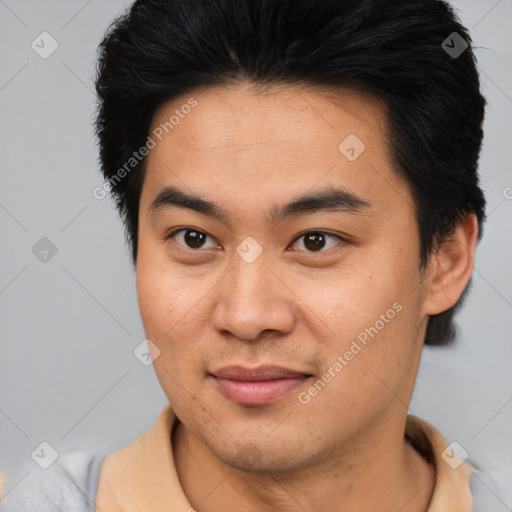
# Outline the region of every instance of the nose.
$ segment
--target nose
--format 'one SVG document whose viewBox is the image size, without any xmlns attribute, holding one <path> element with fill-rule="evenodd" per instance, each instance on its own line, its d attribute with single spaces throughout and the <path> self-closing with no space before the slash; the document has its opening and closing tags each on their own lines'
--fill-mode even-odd
<svg viewBox="0 0 512 512">
<path fill-rule="evenodd" d="M 238 256 L 235 259 L 234 267 L 224 278 L 216 288 L 218 294 L 213 316 L 213 324 L 216 330 L 222 334 L 230 334 L 238 339 L 249 340 L 257 339 L 265 331 L 271 331 L 275 333 L 286 334 L 293 330 L 296 320 L 296 315 L 293 300 L 293 294 L 278 276 L 278 272 L 269 266 L 266 258 L 262 255 L 254 262 L 248 263 Z"/>
</svg>

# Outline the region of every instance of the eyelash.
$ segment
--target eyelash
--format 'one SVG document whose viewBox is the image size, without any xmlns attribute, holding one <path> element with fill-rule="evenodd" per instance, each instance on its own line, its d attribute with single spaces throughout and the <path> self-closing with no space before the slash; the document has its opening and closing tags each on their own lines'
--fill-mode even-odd
<svg viewBox="0 0 512 512">
<path fill-rule="evenodd" d="M 337 239 L 341 242 L 346 242 L 346 240 L 340 236 L 325 231 L 319 230 L 309 230 L 301 233 L 294 239 L 291 245 L 294 245 L 300 238 L 304 237 L 309 234 L 320 234 Z M 204 232 L 190 227 L 185 228 L 181 228 L 173 230 L 164 236 L 165 241 L 172 239 L 177 234 L 181 232 L 191 231 L 195 231 L 202 234 L 206 235 L 207 237 L 214 238 Z M 306 252 L 311 254 L 320 253 L 324 253 L 331 249 L 332 247 L 325 250 L 322 249 L 318 251 L 311 251 L 305 250 L 300 252 Z M 201 248 L 197 249 L 186 247 L 179 245 L 183 248 L 195 252 L 201 251 Z"/>
</svg>

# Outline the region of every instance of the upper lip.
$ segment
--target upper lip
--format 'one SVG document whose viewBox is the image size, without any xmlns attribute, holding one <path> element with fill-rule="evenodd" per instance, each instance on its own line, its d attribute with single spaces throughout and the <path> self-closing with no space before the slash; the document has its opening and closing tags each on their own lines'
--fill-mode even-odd
<svg viewBox="0 0 512 512">
<path fill-rule="evenodd" d="M 311 375 L 306 373 L 273 365 L 264 365 L 253 368 L 247 368 L 240 366 L 227 366 L 213 372 L 211 374 L 218 378 L 242 381 L 264 381 L 288 378 L 300 378 Z"/>
</svg>

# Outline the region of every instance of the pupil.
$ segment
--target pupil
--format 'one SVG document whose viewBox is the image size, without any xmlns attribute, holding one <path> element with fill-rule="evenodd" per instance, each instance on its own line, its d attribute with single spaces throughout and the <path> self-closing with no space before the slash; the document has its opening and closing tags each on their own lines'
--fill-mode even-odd
<svg viewBox="0 0 512 512">
<path fill-rule="evenodd" d="M 185 234 L 185 240 L 188 245 L 193 248 L 199 248 L 204 244 L 204 240 L 205 236 L 204 233 L 196 232 L 198 231 L 187 230 Z"/>
<path fill-rule="evenodd" d="M 305 241 L 304 243 L 307 248 L 312 250 L 314 251 L 320 249 L 322 249 L 325 245 L 325 238 L 322 234 L 318 233 L 313 233 L 307 236 L 306 235 Z"/>
</svg>

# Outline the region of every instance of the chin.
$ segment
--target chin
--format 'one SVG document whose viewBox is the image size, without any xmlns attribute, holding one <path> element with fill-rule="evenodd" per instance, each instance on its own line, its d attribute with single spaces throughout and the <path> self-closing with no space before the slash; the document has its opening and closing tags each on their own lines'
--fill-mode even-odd
<svg viewBox="0 0 512 512">
<path fill-rule="evenodd" d="M 215 457 L 228 467 L 244 472 L 261 473 L 265 473 L 288 472 L 298 468 L 307 463 L 299 458 L 301 454 L 297 449 L 297 446 L 292 447 L 285 446 L 280 440 L 277 445 L 267 440 L 266 444 L 263 439 L 256 442 L 248 441 L 236 441 L 230 438 L 225 444 L 219 445 L 217 438 L 213 444 L 210 440 L 203 440 L 204 444 L 208 447 Z"/>
</svg>

